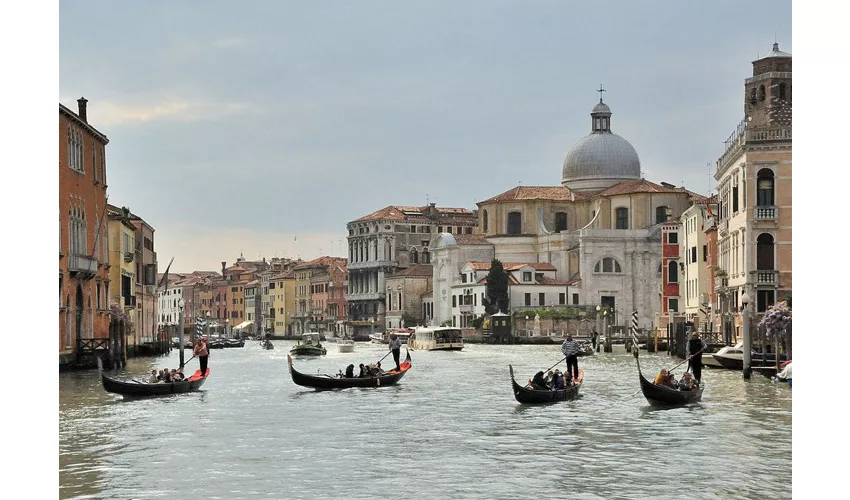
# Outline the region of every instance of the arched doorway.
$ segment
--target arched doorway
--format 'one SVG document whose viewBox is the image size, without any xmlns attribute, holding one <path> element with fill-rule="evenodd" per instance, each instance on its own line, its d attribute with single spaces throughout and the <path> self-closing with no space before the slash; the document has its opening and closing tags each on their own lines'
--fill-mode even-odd
<svg viewBox="0 0 850 500">
<path fill-rule="evenodd" d="M 756 262 L 757 270 L 775 270 L 774 259 L 774 239 L 772 235 L 768 233 L 762 233 L 757 238 L 756 244 L 757 248 Z"/>
</svg>

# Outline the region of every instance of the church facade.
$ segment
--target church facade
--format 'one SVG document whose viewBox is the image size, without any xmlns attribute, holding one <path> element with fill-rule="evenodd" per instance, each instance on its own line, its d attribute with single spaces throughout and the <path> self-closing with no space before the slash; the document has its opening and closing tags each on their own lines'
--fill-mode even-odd
<svg viewBox="0 0 850 500">
<path fill-rule="evenodd" d="M 661 307 L 661 291 L 666 274 L 661 267 L 661 227 L 665 221 L 679 218 L 700 196 L 685 189 L 665 183 L 658 184 L 642 179 L 638 154 L 630 143 L 611 131 L 611 109 L 601 99 L 591 111 L 591 133 L 582 139 L 567 153 L 563 166 L 560 186 L 519 186 L 478 203 L 478 231 L 491 247 L 494 257 L 503 262 L 530 262 L 551 263 L 557 270 L 555 279 L 578 288 L 580 306 L 608 305 L 615 315 L 609 324 L 625 326 L 633 311 L 638 310 L 640 328 L 650 328 L 655 314 Z M 445 292 L 440 288 L 456 284 L 466 261 L 449 257 L 468 253 L 449 249 L 463 245 L 458 241 L 438 241 L 434 271 L 434 319 L 438 324 L 448 319 L 445 308 L 438 303 Z"/>
</svg>

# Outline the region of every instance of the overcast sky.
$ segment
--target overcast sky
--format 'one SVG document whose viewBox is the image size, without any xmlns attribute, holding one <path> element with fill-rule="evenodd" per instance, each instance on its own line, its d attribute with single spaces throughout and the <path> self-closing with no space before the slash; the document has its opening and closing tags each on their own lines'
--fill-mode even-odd
<svg viewBox="0 0 850 500">
<path fill-rule="evenodd" d="M 743 80 L 752 75 L 752 60 L 769 52 L 775 39 L 783 51 L 791 52 L 791 1 L 636 2 L 498 1 L 445 1 L 201 2 L 76 0 L 60 2 L 60 102 L 76 111 L 79 96 L 88 98 L 88 121 L 109 137 L 107 168 L 109 203 L 128 207 L 154 227 L 161 272 L 171 256 L 176 271 L 213 270 L 243 254 L 247 257 L 345 255 L 346 223 L 390 204 L 467 207 L 518 185 L 560 185 L 563 157 L 590 129 L 589 112 L 600 96 L 594 91 L 604 84 L 604 99 L 612 109 L 612 130 L 635 145 L 646 179 L 673 183 L 706 195 L 715 185 L 710 176 L 725 140 L 743 117 Z"/>
</svg>

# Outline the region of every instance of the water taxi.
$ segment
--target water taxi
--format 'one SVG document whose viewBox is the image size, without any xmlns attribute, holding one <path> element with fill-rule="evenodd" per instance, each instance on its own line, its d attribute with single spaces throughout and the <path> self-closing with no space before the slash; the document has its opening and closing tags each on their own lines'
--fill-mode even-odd
<svg viewBox="0 0 850 500">
<path fill-rule="evenodd" d="M 408 340 L 408 344 L 412 349 L 427 350 L 459 350 L 463 349 L 464 344 L 461 330 L 459 328 L 445 327 L 427 327 L 423 328 L 417 328 Z"/>
</svg>

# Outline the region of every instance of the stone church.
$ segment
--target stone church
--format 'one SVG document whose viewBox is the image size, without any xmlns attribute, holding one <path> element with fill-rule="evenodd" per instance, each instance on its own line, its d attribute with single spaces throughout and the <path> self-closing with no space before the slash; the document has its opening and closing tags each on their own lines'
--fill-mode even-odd
<svg viewBox="0 0 850 500">
<path fill-rule="evenodd" d="M 640 161 L 637 151 L 627 140 L 612 132 L 611 109 L 601 98 L 591 111 L 591 132 L 571 148 L 564 159 L 560 186 L 519 186 L 478 203 L 478 230 L 490 246 L 490 254 L 504 262 L 547 262 L 557 267 L 557 280 L 578 283 L 581 305 L 608 305 L 616 312 L 611 325 L 625 326 L 633 310 L 638 310 L 640 328 L 650 328 L 654 313 L 661 309 L 661 287 L 668 271 L 661 268 L 661 224 L 670 219 L 676 219 L 702 196 L 664 182 L 657 184 L 642 178 Z M 465 254 L 451 248 L 463 244 L 454 239 L 437 236 L 434 246 L 433 272 L 435 321 L 438 325 L 449 318 L 450 304 L 439 304 L 447 296 L 438 288 L 455 284 L 465 260 L 451 257 Z M 478 244 L 473 252 L 480 261 L 483 248 Z"/>
</svg>

